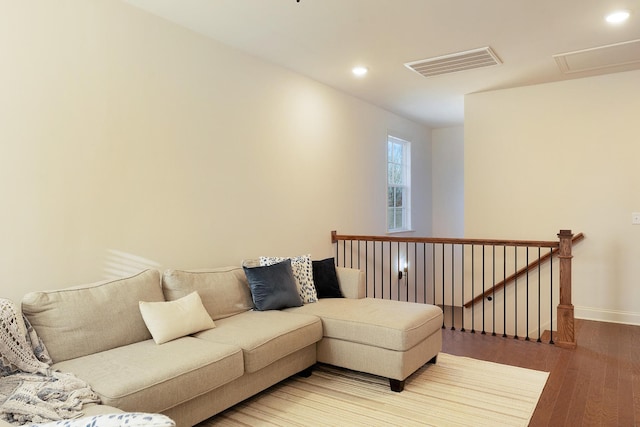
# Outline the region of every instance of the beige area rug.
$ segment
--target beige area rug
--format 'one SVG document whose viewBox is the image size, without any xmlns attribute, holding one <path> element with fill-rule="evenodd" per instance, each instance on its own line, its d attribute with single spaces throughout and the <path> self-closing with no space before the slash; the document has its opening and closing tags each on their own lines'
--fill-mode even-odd
<svg viewBox="0 0 640 427">
<path fill-rule="evenodd" d="M 439 353 L 437 364 L 427 364 L 408 379 L 402 393 L 391 392 L 387 379 L 323 365 L 317 365 L 309 379 L 295 376 L 232 408 L 200 424 L 199 426 L 431 426 L 527 426 L 547 380 L 549 373 Z"/>
</svg>

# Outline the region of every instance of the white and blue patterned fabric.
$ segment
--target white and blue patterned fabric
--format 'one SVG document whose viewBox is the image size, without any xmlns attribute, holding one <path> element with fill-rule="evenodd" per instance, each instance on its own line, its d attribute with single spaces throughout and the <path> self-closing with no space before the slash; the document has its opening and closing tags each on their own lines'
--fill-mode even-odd
<svg viewBox="0 0 640 427">
<path fill-rule="evenodd" d="M 175 427 L 175 422 L 170 418 L 162 414 L 140 413 L 116 413 L 112 414 L 103 414 L 79 418 L 56 421 L 43 424 L 30 424 L 29 427 Z"/>
</svg>

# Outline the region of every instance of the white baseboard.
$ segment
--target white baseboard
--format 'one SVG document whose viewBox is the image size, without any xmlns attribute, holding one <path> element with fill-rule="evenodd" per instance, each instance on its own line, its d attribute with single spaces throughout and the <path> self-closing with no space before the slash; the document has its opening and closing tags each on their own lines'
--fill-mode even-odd
<svg viewBox="0 0 640 427">
<path fill-rule="evenodd" d="M 601 321 L 606 322 L 627 324 L 636 325 L 640 325 L 640 313 L 615 310 L 611 310 L 588 307 L 582 307 L 574 306 L 574 316 L 579 319 Z"/>
</svg>

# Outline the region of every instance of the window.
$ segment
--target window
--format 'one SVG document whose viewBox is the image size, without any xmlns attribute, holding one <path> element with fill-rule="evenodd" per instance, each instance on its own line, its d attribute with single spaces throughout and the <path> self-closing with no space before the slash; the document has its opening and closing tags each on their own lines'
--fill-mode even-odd
<svg viewBox="0 0 640 427">
<path fill-rule="evenodd" d="M 406 141 L 392 136 L 388 136 L 387 161 L 387 230 L 391 232 L 406 231 L 410 229 L 410 143 Z"/>
</svg>

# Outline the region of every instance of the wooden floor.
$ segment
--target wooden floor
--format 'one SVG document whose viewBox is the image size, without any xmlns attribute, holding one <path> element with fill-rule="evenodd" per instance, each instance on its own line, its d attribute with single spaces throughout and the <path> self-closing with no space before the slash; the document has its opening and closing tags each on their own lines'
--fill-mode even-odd
<svg viewBox="0 0 640 427">
<path fill-rule="evenodd" d="M 550 344 L 531 342 L 467 332 L 443 330 L 443 351 L 450 354 L 459 355 L 550 372 L 549 378 L 529 426 L 640 426 L 640 326 L 635 326 L 580 320 L 576 320 L 576 336 L 578 347 L 574 350 L 562 349 Z"/>
</svg>

